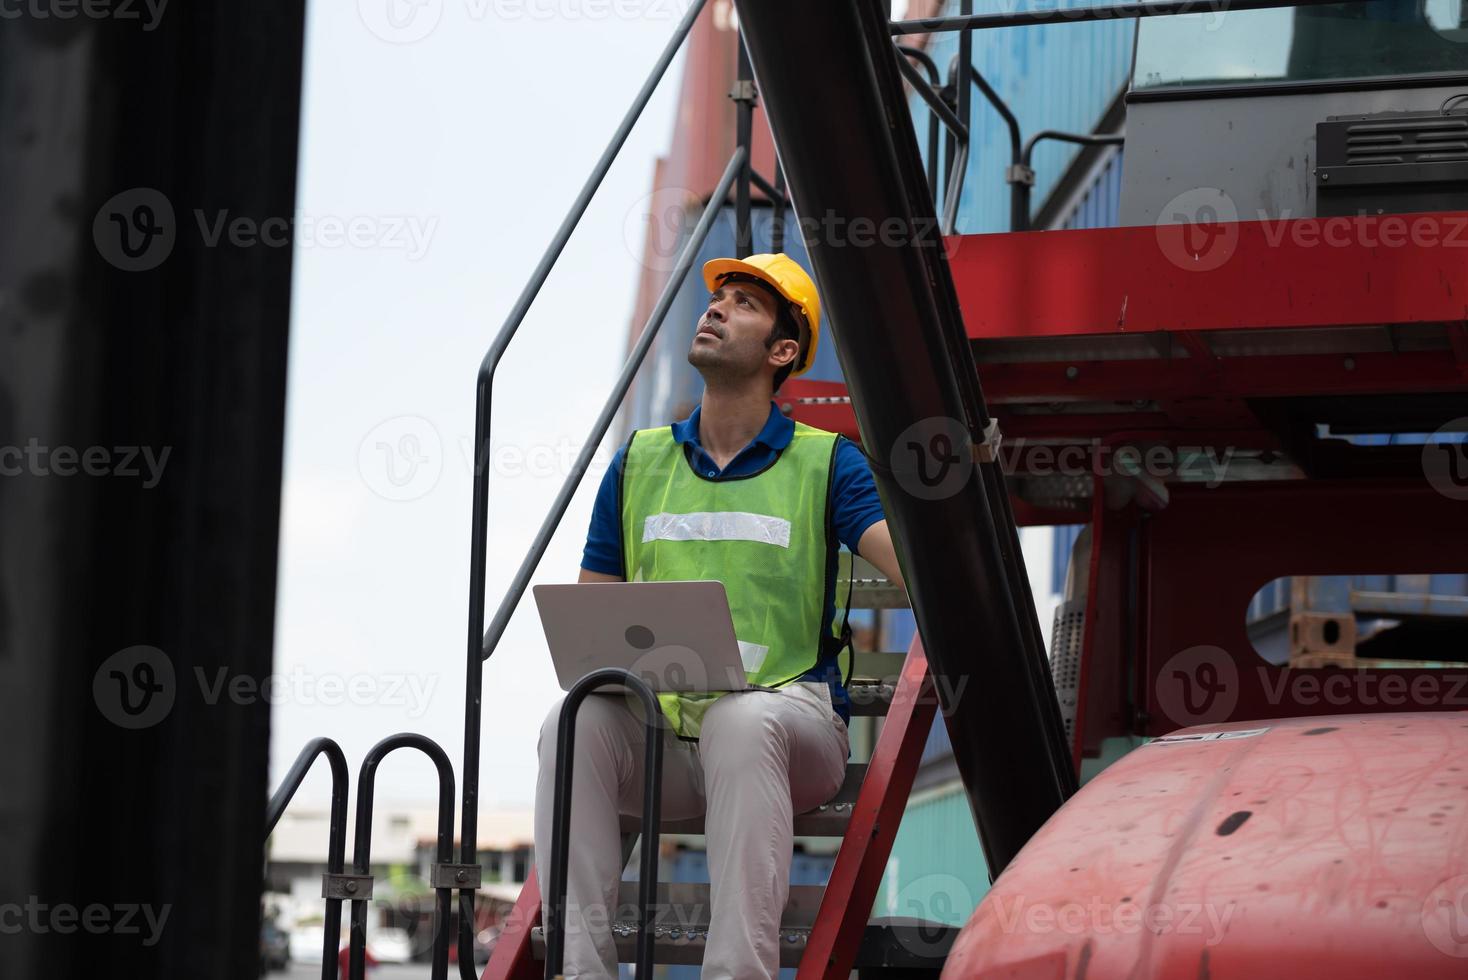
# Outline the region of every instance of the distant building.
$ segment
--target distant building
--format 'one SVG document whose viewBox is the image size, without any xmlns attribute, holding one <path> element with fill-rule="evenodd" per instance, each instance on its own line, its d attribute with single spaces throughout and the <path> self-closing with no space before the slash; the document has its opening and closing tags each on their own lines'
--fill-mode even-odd
<svg viewBox="0 0 1468 980">
<path fill-rule="evenodd" d="M 401 930 L 412 960 L 427 958 L 430 947 L 434 894 L 429 888 L 432 866 L 437 859 L 438 808 L 431 805 L 376 802 L 372 826 L 373 926 L 368 939 L 379 930 Z M 329 808 L 300 803 L 286 811 L 267 843 L 266 887 L 281 927 L 292 933 L 292 957 L 299 960 L 318 957 L 319 931 L 322 920 L 321 879 L 328 869 Z M 484 872 L 476 908 L 475 934 L 493 938 L 533 868 L 533 811 L 529 808 L 480 810 L 477 827 L 477 860 Z M 351 819 L 349 815 L 346 869 L 351 870 Z M 348 936 L 344 911 L 342 942 Z M 454 840 L 454 861 L 458 861 L 458 841 Z"/>
</svg>

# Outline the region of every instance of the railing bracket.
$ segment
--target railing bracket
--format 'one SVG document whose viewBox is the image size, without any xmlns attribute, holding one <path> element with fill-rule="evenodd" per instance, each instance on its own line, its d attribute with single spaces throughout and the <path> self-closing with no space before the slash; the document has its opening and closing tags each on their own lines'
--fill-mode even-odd
<svg viewBox="0 0 1468 980">
<path fill-rule="evenodd" d="M 747 102 L 752 105 L 757 102 L 758 98 L 755 82 L 750 79 L 735 80 L 729 92 L 729 99 L 738 102 Z"/>
<path fill-rule="evenodd" d="M 431 866 L 431 888 L 479 888 L 482 881 L 482 868 L 476 864 L 435 863 Z"/>
<path fill-rule="evenodd" d="M 373 892 L 373 876 L 357 874 L 337 874 L 327 873 L 322 875 L 322 897 L 326 899 L 336 899 L 357 901 L 371 899 Z"/>
<path fill-rule="evenodd" d="M 978 462 L 991 463 L 999 459 L 999 448 L 1001 440 L 1001 434 L 997 418 L 991 418 L 984 430 L 982 440 L 973 446 L 974 459 Z"/>
<path fill-rule="evenodd" d="M 1035 171 L 1030 167 L 1020 164 L 1012 164 L 1005 169 L 1005 181 L 1010 184 L 1016 184 L 1031 187 L 1035 185 Z"/>
</svg>

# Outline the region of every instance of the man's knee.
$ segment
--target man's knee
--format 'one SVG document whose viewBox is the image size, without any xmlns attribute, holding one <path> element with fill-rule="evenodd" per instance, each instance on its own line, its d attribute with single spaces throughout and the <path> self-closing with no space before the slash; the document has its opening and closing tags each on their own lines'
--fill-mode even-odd
<svg viewBox="0 0 1468 980">
<path fill-rule="evenodd" d="M 593 694 L 583 700 L 576 714 L 576 743 L 578 747 L 584 746 L 588 739 L 614 733 L 620 729 L 620 720 L 616 714 L 626 710 L 618 701 Z M 539 755 L 544 764 L 552 764 L 556 755 L 556 749 L 560 735 L 560 721 L 565 702 L 563 697 L 551 706 L 542 724 L 538 746 Z"/>
</svg>

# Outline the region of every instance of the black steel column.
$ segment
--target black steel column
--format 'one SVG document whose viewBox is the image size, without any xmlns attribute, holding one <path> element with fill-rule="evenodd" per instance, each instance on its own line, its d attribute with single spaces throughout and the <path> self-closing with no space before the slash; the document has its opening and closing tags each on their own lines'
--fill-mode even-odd
<svg viewBox="0 0 1468 980">
<path fill-rule="evenodd" d="M 288 238 L 245 243 L 204 235 L 221 220 L 288 221 L 294 213 L 304 0 L 255 0 L 249 3 L 10 4 L 0 24 L 0 492 L 0 900 L 23 913 L 0 930 L 0 977 L 258 978 L 270 705 L 257 686 L 271 671 L 292 249 Z"/>
<path fill-rule="evenodd" d="M 738 181 L 735 186 L 735 211 L 736 217 L 735 258 L 746 259 L 752 252 L 751 199 L 752 133 L 755 92 L 751 66 L 741 32 L 736 38 L 737 54 L 737 77 L 732 95 L 736 102 L 736 146 L 745 148 L 745 155 Z"/>
<path fill-rule="evenodd" d="M 1003 484 L 996 464 L 971 465 L 968 444 L 979 440 L 989 422 L 904 100 L 884 4 L 871 0 L 842 4 L 790 4 L 775 0 L 737 0 L 741 24 L 798 213 L 817 228 L 807 243 L 866 449 L 873 463 L 963 778 L 992 872 L 997 874 L 1074 789 L 1075 781 Z M 858 220 L 880 229 L 893 218 L 903 227 L 900 242 L 888 234 L 861 248 L 854 232 Z"/>
</svg>

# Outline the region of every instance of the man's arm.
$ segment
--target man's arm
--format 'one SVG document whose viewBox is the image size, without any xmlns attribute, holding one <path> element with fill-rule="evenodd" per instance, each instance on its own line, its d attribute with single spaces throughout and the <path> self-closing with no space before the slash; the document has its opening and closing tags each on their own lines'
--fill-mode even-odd
<svg viewBox="0 0 1468 980">
<path fill-rule="evenodd" d="M 859 555 L 881 571 L 886 578 L 905 589 L 905 585 L 895 551 L 887 521 L 883 519 L 873 524 L 864 532 L 859 540 L 857 550 Z"/>
<path fill-rule="evenodd" d="M 626 449 L 618 449 L 601 482 L 594 503 L 577 583 L 623 582 L 623 559 L 618 494 L 621 470 Z"/>
</svg>

